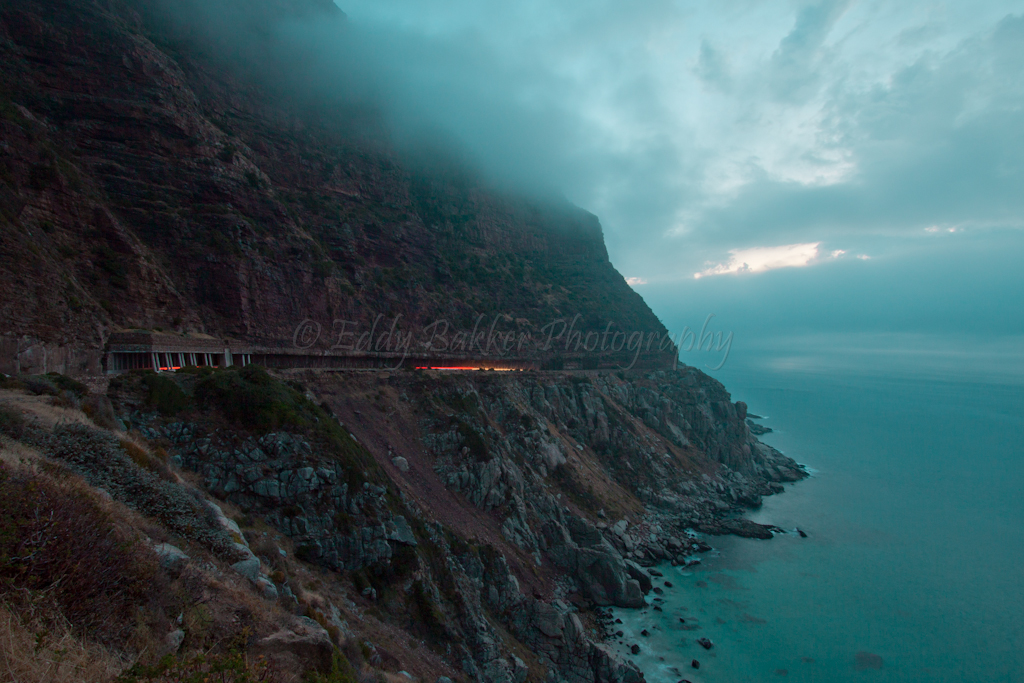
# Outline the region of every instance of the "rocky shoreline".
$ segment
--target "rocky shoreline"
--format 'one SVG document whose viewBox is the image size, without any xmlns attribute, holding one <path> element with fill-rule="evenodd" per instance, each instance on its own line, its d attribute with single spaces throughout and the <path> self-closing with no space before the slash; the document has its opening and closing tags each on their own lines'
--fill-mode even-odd
<svg viewBox="0 0 1024 683">
<path fill-rule="evenodd" d="M 243 579 L 260 599 L 294 611 L 310 600 L 288 574 L 316 567 L 330 587 L 315 608 L 337 631 L 339 644 L 359 637 L 381 651 L 381 643 L 367 640 L 367 614 L 425 644 L 473 681 L 519 683 L 538 677 L 551 683 L 639 683 L 644 675 L 608 641 L 607 608 L 647 608 L 650 593 L 655 611 L 665 584 L 654 565 L 694 566 L 710 548 L 706 535 L 729 534 L 768 539 L 778 529 L 744 519 L 742 513 L 807 474 L 799 465 L 750 434 L 744 403 L 732 403 L 721 384 L 695 369 L 641 373 L 573 373 L 291 372 L 277 377 L 253 366 L 217 371 L 125 374 L 111 381 L 104 397 L 89 397 L 95 414 L 159 457 L 140 455 L 120 437 L 82 426 L 24 429 L 18 438 L 69 468 L 115 501 L 143 514 L 165 515 L 166 540 L 158 545 L 160 562 L 177 575 L 201 546 Z M 53 402 L 79 402 L 50 380 L 8 380 L 8 386 L 54 394 Z M 285 572 L 281 557 L 258 548 L 269 532 L 293 550 Z M 193 508 L 208 495 L 209 521 L 184 523 L 173 510 Z M 369 667 L 414 656 L 391 641 L 389 658 L 366 659 Z M 61 444 L 101 443 L 88 458 Z M 183 476 L 196 488 L 179 492 Z"/>
<path fill-rule="evenodd" d="M 272 432 L 258 439 L 195 422 L 172 421 L 136 408 L 124 420 L 150 440 L 171 444 L 175 464 L 201 474 L 206 490 L 251 514 L 259 514 L 293 541 L 311 561 L 337 571 L 358 572 L 387 563 L 419 542 L 413 528 L 430 530 L 440 520 L 460 538 L 488 539 L 497 552 L 484 563 L 432 531 L 432 542 L 447 546 L 461 602 L 478 606 L 454 622 L 464 668 L 481 680 L 516 679 L 516 661 L 501 655 L 500 639 L 482 616 L 489 611 L 566 681 L 583 681 L 601 666 L 625 677 L 630 663 L 604 658 L 602 632 L 583 623 L 599 624 L 603 606 L 641 608 L 652 587 L 648 568 L 662 562 L 692 566 L 710 547 L 699 534 L 731 534 L 769 539 L 775 529 L 738 516 L 805 474 L 796 463 L 752 437 L 745 424 L 745 405 L 714 400 L 726 394 L 715 381 L 689 367 L 683 371 L 619 377 L 610 373 L 430 376 L 424 373 L 295 374 L 295 383 L 336 415 L 350 435 L 373 454 L 390 478 L 352 488 L 345 465 L 326 467 L 317 461 L 315 444 L 299 435 Z M 686 460 L 697 457 L 696 443 L 737 468 L 720 463 L 698 474 L 684 470 Z M 124 409 L 131 409 L 131 391 L 120 385 L 113 389 Z M 445 491 L 425 488 L 424 477 L 443 483 Z M 450 504 L 438 509 L 438 497 L 455 494 Z M 404 503 L 398 510 L 386 500 L 397 494 Z M 346 527 L 338 528 L 339 510 L 345 514 Z M 539 571 L 548 578 L 539 581 L 529 574 Z"/>
<path fill-rule="evenodd" d="M 666 515 L 652 514 L 627 534 L 627 526 L 623 521 L 611 526 L 599 521 L 597 527 L 603 531 L 607 529 L 622 540 L 624 557 L 633 554 L 634 559 L 626 559 L 630 577 L 638 582 L 645 599 L 643 605 L 632 609 L 640 614 L 663 611 L 665 590 L 677 587 L 656 567 L 667 564 L 671 567 L 690 568 L 701 565 L 700 555 L 714 549 L 703 537 L 730 534 L 745 538 L 770 540 L 777 534 L 796 534 L 806 538 L 806 533 L 800 529 L 783 529 L 775 525 L 758 523 L 737 514 L 735 507 L 714 512 L 694 520 L 694 526 L 683 529 L 681 535 L 663 535 L 664 529 L 679 529 L 674 519 Z M 623 621 L 612 607 L 594 607 L 593 611 L 601 641 L 621 648 L 623 656 L 636 657 L 642 650 L 640 643 L 650 636 L 646 628 L 639 632 L 640 639 L 627 642 L 622 626 Z M 804 466 L 797 465 L 770 483 L 772 494 L 783 493 L 782 482 L 791 483 L 809 476 Z M 745 419 L 751 434 L 758 436 L 774 431 L 753 421 L 761 417 L 753 415 Z M 682 631 L 695 631 L 701 628 L 696 618 L 679 616 Z M 692 640 L 709 652 L 715 645 L 707 636 Z M 676 666 L 668 670 L 683 683 L 689 683 L 685 673 Z M 654 653 L 659 662 L 665 662 L 669 652 Z M 700 659 L 693 659 L 689 665 L 692 670 L 700 669 Z M 749 509 L 759 507 L 759 501 Z"/>
<path fill-rule="evenodd" d="M 698 635 L 712 615 L 698 613 L 685 601 L 680 605 L 681 595 L 670 595 L 673 590 L 685 589 L 687 572 L 680 574 L 678 579 L 665 573 L 670 569 L 699 570 L 702 563 L 699 555 L 715 549 L 693 529 L 687 530 L 685 554 L 656 562 L 630 563 L 630 575 L 637 579 L 645 596 L 645 604 L 639 608 L 629 609 L 596 607 L 593 611 L 601 640 L 626 660 L 635 663 L 645 674 L 650 674 L 643 660 L 659 669 L 659 678 L 669 677 L 683 683 L 691 683 L 685 670 L 698 671 L 706 657 L 680 647 L 688 643 L 698 646 L 714 661 L 720 655 L 710 637 Z M 735 534 L 747 538 L 767 539 L 779 534 L 792 534 L 807 537 L 801 529 L 786 530 L 773 525 L 756 525 L 759 532 Z M 663 643 L 664 636 L 655 638 L 663 632 L 674 634 L 672 644 Z M 706 581 L 698 580 L 694 585 L 707 587 Z M 757 618 L 746 615 L 746 619 L 757 623 Z M 724 623 L 716 614 L 713 621 Z"/>
</svg>

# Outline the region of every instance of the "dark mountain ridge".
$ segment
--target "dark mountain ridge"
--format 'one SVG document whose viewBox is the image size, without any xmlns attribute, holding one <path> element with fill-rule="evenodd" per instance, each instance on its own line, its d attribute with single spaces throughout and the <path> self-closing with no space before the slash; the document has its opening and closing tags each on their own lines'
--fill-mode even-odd
<svg viewBox="0 0 1024 683">
<path fill-rule="evenodd" d="M 0 160 L 3 233 L 0 242 L 0 305 L 6 322 L 5 337 L 21 339 L 16 354 L 39 342 L 79 359 L 57 369 L 75 373 L 96 368 L 96 353 L 113 329 L 145 328 L 285 344 L 301 319 L 371 321 L 379 314 L 419 327 L 443 318 L 457 328 L 470 328 L 480 315 L 501 316 L 512 326 L 535 333 L 555 319 L 579 317 L 578 329 L 664 332 L 662 325 L 610 264 L 598 218 L 567 203 L 533 200 L 493 189 L 464 167 L 447 163 L 419 164 L 392 151 L 375 115 L 355 104 L 311 103 L 305 86 L 284 87 L 280 73 L 297 57 L 270 50 L 256 63 L 258 40 L 284 14 L 297 21 L 314 13 L 320 32 L 325 24 L 344 32 L 344 16 L 330 2 L 244 3 L 249 30 L 218 54 L 210 34 L 197 31 L 204 14 L 186 4 L 166 3 L 28 1 L 6 4 L 0 19 L 0 42 L 3 151 Z M 152 23 L 170 9 L 180 17 L 196 11 L 194 23 Z"/>
</svg>

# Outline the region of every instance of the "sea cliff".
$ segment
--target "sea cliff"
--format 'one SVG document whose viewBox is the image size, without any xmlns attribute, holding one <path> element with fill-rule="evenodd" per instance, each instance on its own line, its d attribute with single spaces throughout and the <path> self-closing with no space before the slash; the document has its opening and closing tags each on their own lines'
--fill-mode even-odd
<svg viewBox="0 0 1024 683">
<path fill-rule="evenodd" d="M 510 372 L 415 369 L 268 369 L 228 361 L 227 344 L 295 347 L 296 325 L 308 320 L 371 322 L 382 316 L 422 327 L 439 320 L 464 329 L 486 316 L 529 338 L 541 338 L 552 320 L 572 321 L 580 335 L 624 331 L 664 340 L 664 327 L 610 263 L 597 217 L 564 202 L 526 198 L 493 187 L 462 166 L 411 159 L 392 148 L 378 118 L 349 109 L 336 116 L 267 76 L 288 66 L 269 45 L 260 71 L 248 61 L 280 20 L 322 22 L 343 33 L 346 19 L 330 2 L 246 2 L 246 30 L 231 56 L 217 51 L 216 32 L 199 24 L 203 8 L 154 2 L 28 0 L 0 6 L 0 372 L 0 626 L 11 646 L 2 653 L 19 680 L 58 680 L 55 671 L 87 680 L 171 680 L 219 672 L 231 680 L 425 681 L 634 683 L 643 673 L 603 642 L 606 607 L 637 608 L 652 588 L 646 566 L 695 563 L 717 533 L 770 538 L 774 529 L 746 521 L 741 513 L 805 474 L 795 462 L 756 439 L 743 404 L 700 370 L 674 363 L 672 346 L 655 348 L 632 370 L 554 352 Z M 216 367 L 183 353 L 169 371 L 123 370 L 106 362 L 114 335 L 202 340 L 203 348 L 226 347 Z"/>
</svg>

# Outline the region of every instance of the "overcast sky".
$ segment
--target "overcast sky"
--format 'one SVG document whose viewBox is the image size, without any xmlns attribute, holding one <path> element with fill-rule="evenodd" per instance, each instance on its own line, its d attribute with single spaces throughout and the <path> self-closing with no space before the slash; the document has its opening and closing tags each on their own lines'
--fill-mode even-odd
<svg viewBox="0 0 1024 683">
<path fill-rule="evenodd" d="M 336 0 L 347 16 L 365 70 L 397 131 L 433 128 L 452 136 L 497 180 L 555 188 L 602 219 L 612 261 L 670 327 L 699 324 L 707 312 L 741 336 L 781 339 L 829 334 L 901 334 L 904 341 L 931 335 L 929 345 L 941 347 L 935 335 L 1023 339 L 1024 251 L 1024 9 L 1019 1 L 875 2 L 520 0 Z"/>
</svg>

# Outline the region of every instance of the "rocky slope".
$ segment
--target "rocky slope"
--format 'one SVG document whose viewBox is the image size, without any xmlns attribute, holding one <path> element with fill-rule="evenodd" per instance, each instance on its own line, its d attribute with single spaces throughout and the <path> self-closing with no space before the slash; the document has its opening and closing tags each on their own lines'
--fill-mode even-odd
<svg viewBox="0 0 1024 683">
<path fill-rule="evenodd" d="M 330 667 L 332 647 L 346 647 L 347 660 L 363 673 L 406 671 L 429 683 L 439 675 L 481 681 L 639 681 L 643 674 L 603 645 L 602 606 L 640 607 L 652 583 L 645 568 L 657 562 L 692 563 L 709 547 L 701 532 L 771 537 L 772 529 L 743 520 L 737 513 L 804 475 L 799 466 L 750 435 L 743 403 L 733 403 L 719 383 L 690 367 L 674 373 L 578 373 L 292 372 L 280 380 L 253 365 L 242 369 L 127 374 L 110 382 L 111 411 L 79 384 L 81 399 L 51 377 L 8 380 L 0 411 L 5 453 L 27 447 L 57 468 L 65 468 L 146 520 L 133 523 L 174 577 L 186 567 L 208 572 L 218 563 L 270 613 L 250 626 L 264 634 L 250 646 L 258 653 L 277 628 L 283 641 L 272 659 L 278 672 Z M 47 404 L 82 406 L 114 433 L 100 430 L 78 412 L 73 426 L 45 416 Z M 198 645 L 189 628 L 175 629 L 166 609 L 154 619 L 185 652 Z M 310 626 L 286 621 L 288 612 L 309 615 L 333 631 L 327 641 Z M 314 582 L 298 578 L 318 571 Z"/>
<path fill-rule="evenodd" d="M 249 514 L 256 514 L 290 538 L 306 560 L 352 575 L 364 599 L 389 603 L 390 613 L 404 613 L 423 589 L 445 629 L 445 656 L 458 660 L 463 671 L 478 680 L 517 680 L 516 644 L 538 655 L 536 667 L 566 681 L 633 680 L 639 673 L 604 650 L 593 621 L 599 606 L 640 607 L 651 582 L 642 567 L 666 560 L 685 564 L 708 545 L 695 540 L 694 531 L 770 536 L 771 531 L 731 515 L 804 474 L 792 461 L 754 439 L 745 424 L 745 405 L 732 403 L 721 385 L 691 367 L 681 372 L 626 375 L 599 373 L 475 373 L 448 375 L 427 372 L 318 374 L 294 372 L 292 381 L 307 397 L 340 419 L 351 439 L 373 457 L 376 468 L 344 458 L 328 461 L 312 439 L 278 431 L 258 436 L 210 425 L 204 412 L 180 421 L 137 410 L 124 417 L 150 440 L 170 442 L 178 465 L 201 474 L 204 489 Z M 387 596 L 392 587 L 371 577 L 393 574 L 396 560 L 405 567 L 413 555 L 419 558 L 402 596 Z M 114 387 L 115 394 L 127 386 L 127 377 Z"/>
</svg>

